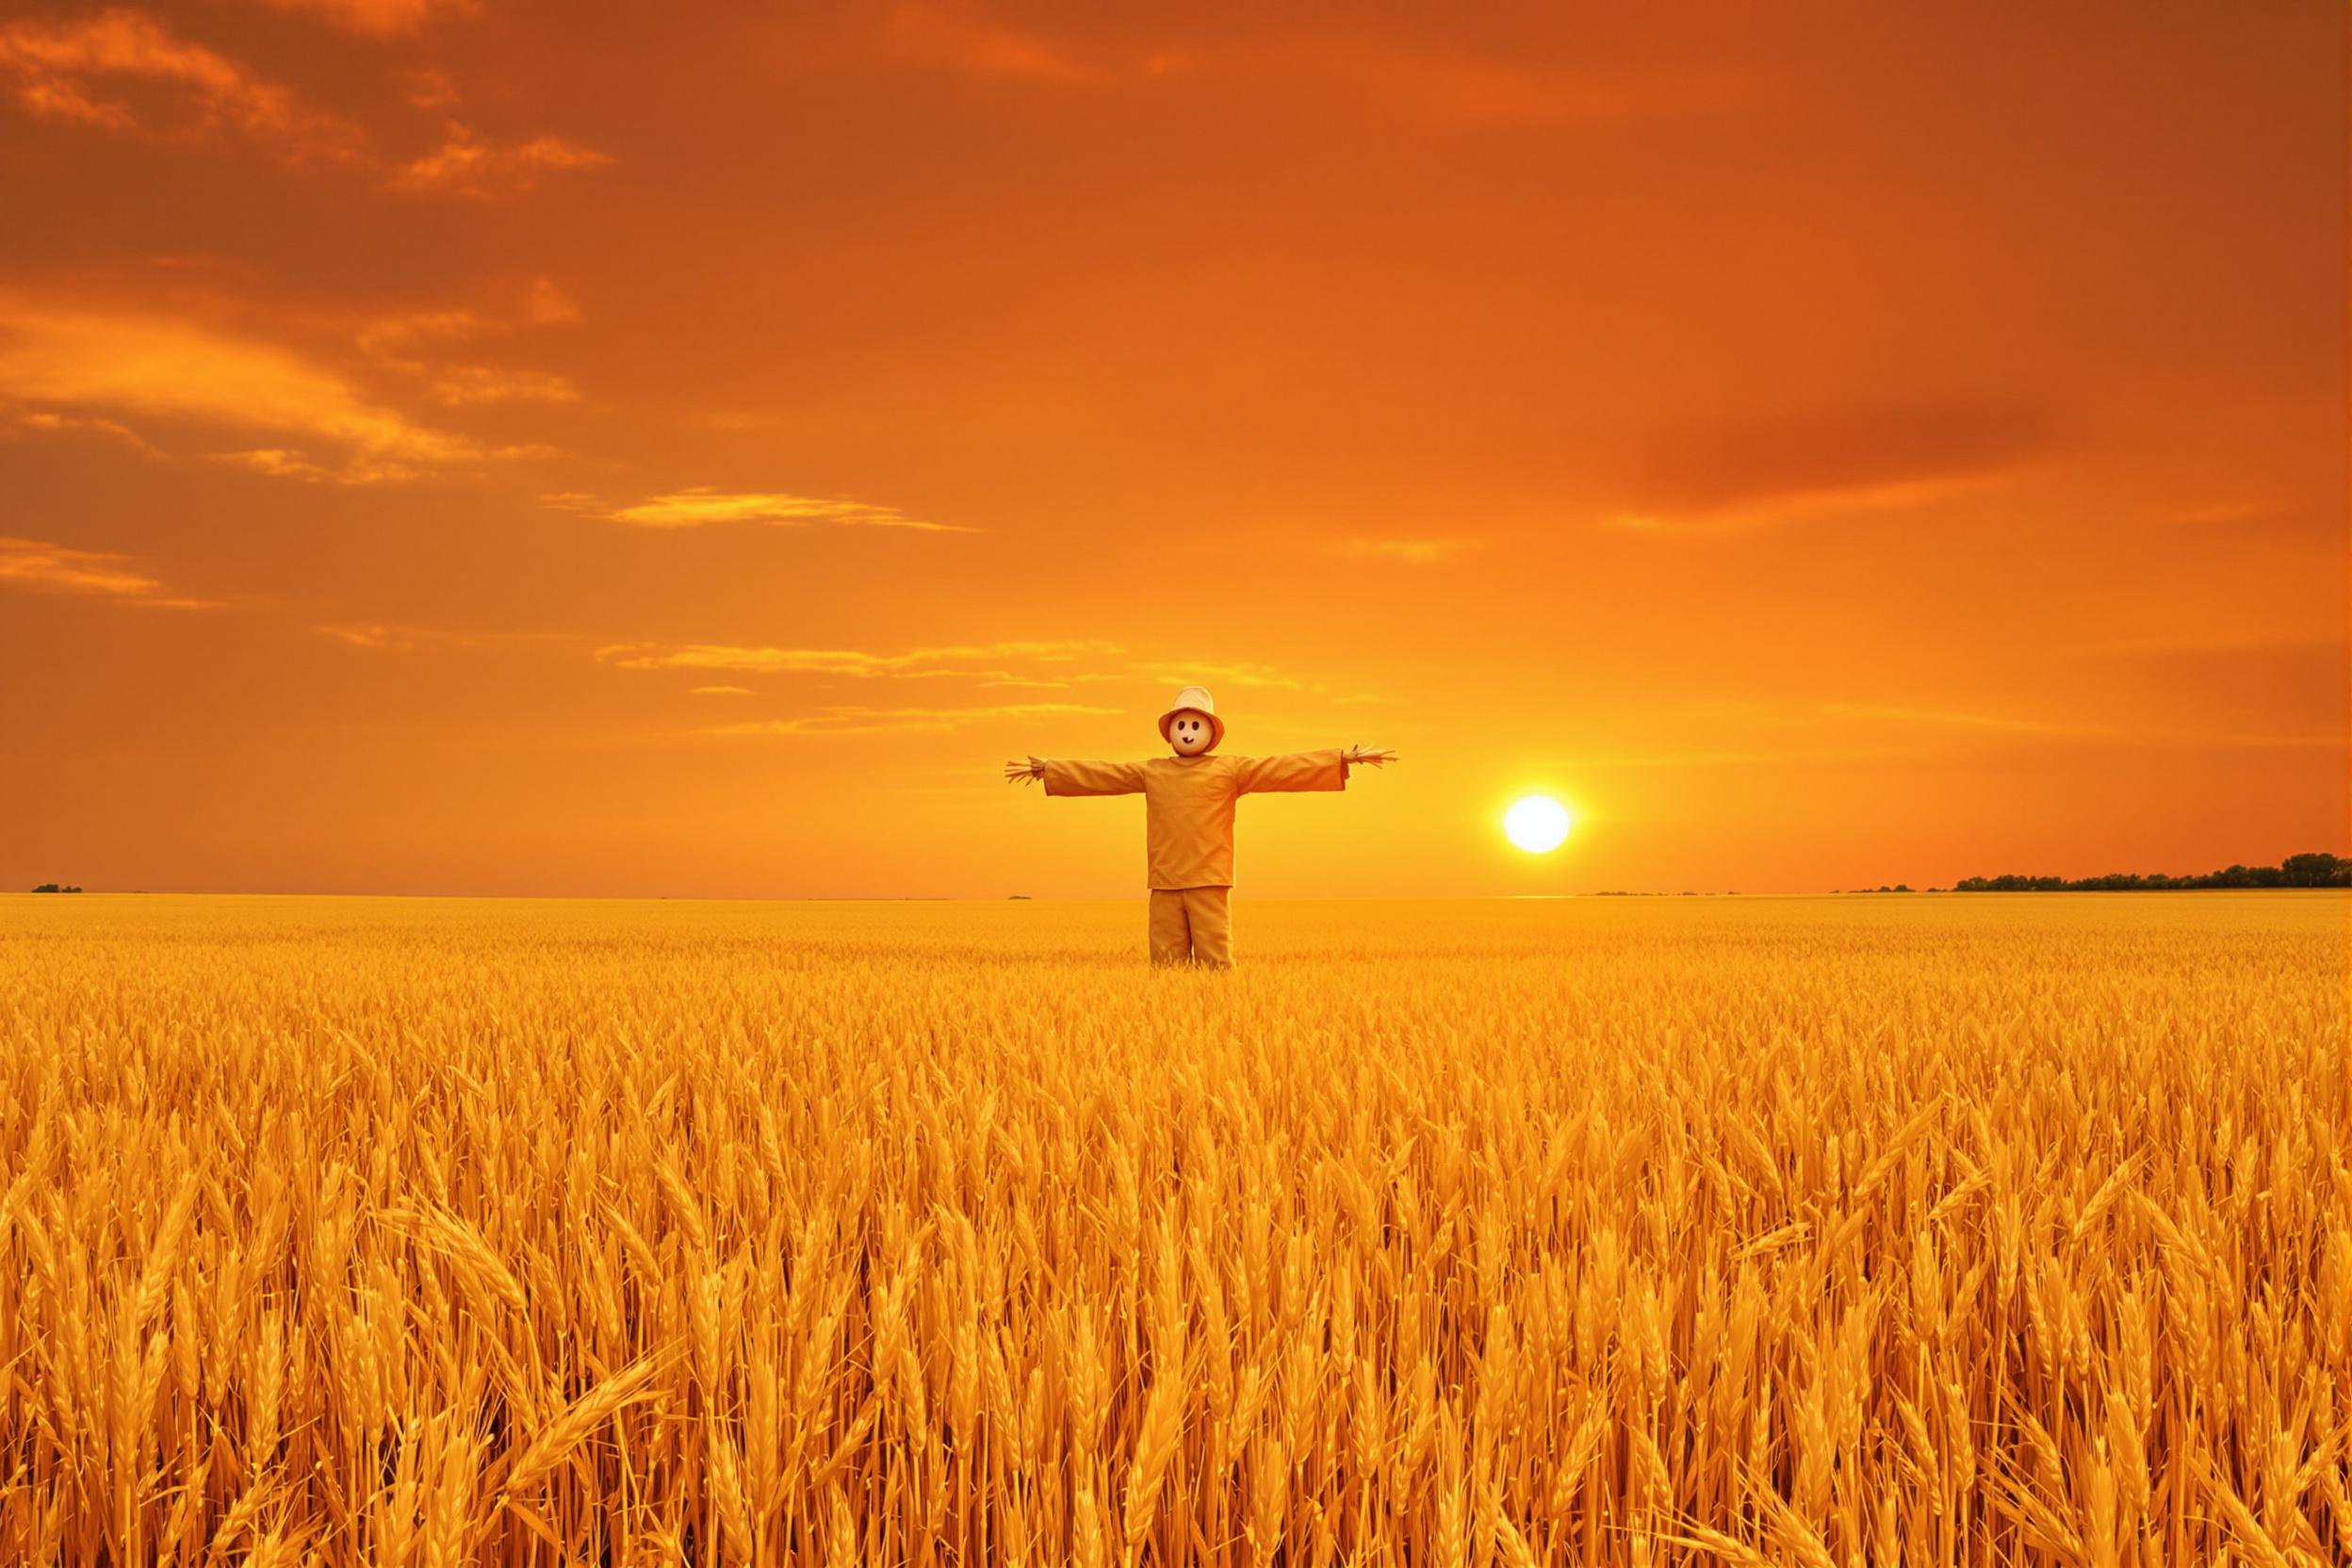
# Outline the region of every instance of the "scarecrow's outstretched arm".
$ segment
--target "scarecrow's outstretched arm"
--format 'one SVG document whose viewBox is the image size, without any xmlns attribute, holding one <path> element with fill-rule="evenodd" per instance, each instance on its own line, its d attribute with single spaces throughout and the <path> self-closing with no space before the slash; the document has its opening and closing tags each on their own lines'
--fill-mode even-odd
<svg viewBox="0 0 2352 1568">
<path fill-rule="evenodd" d="M 1236 759 L 1238 787 L 1243 792 L 1337 791 L 1345 788 L 1349 765 L 1360 763 L 1378 766 L 1396 760 L 1396 753 L 1388 749 L 1357 745 L 1270 757 Z"/>
<path fill-rule="evenodd" d="M 1112 795 L 1142 792 L 1145 776 L 1141 763 L 1030 758 L 1024 762 L 1007 762 L 1004 774 L 1008 781 L 1042 779 L 1049 795 Z"/>
<path fill-rule="evenodd" d="M 1336 791 L 1346 788 L 1347 765 L 1340 748 L 1325 748 L 1314 751 L 1269 757 L 1241 757 L 1234 760 L 1236 786 L 1241 792 Z"/>
</svg>

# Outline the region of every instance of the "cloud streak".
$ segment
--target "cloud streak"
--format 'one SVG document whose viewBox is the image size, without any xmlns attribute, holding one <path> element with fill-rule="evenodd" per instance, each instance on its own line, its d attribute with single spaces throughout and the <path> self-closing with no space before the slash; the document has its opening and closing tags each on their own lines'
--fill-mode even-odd
<svg viewBox="0 0 2352 1568">
<path fill-rule="evenodd" d="M 581 402 L 581 393 L 567 378 L 546 372 L 474 365 L 460 365 L 448 368 L 435 376 L 428 392 L 433 400 L 445 406 L 521 403 L 565 404 Z"/>
<path fill-rule="evenodd" d="M 523 142 L 502 146 L 483 141 L 462 123 L 449 123 L 440 148 L 402 164 L 392 173 L 388 182 L 394 189 L 487 198 L 528 189 L 547 172 L 601 168 L 612 162 L 611 155 L 556 136 L 543 135 Z"/>
<path fill-rule="evenodd" d="M 352 339 L 361 351 L 393 366 L 421 371 L 427 368 L 420 362 L 398 357 L 432 343 L 460 341 L 532 327 L 578 324 L 583 318 L 580 307 L 557 284 L 545 276 L 534 278 L 523 291 L 514 313 L 484 313 L 466 306 L 420 310 L 364 318 L 355 328 Z"/>
<path fill-rule="evenodd" d="M 133 441 L 148 441 L 129 421 L 180 423 L 211 431 L 258 431 L 275 438 L 264 446 L 216 450 L 204 455 L 279 477 L 361 483 L 410 478 L 421 470 L 539 453 L 523 448 L 486 449 L 468 437 L 420 424 L 367 398 L 344 377 L 285 348 L 212 329 L 183 318 L 96 308 L 49 306 L 0 292 L 0 404 L 19 404 L 18 422 L 55 430 L 92 423 Z M 58 415 L 58 406 L 86 413 Z"/>
<path fill-rule="evenodd" d="M 120 421 L 103 417 L 68 416 L 40 410 L 18 410 L 8 416 L 20 428 L 48 434 L 88 432 L 123 442 L 150 457 L 163 457 L 167 455 Z"/>
<path fill-rule="evenodd" d="M 1151 678 L 1161 683 L 1181 686 L 1207 680 L 1242 687 L 1300 691 L 1320 691 L 1321 686 L 1283 675 L 1271 666 L 1255 663 L 1212 663 L 1200 662 L 1183 664 L 1163 662 L 1150 667 Z"/>
<path fill-rule="evenodd" d="M 794 717 L 743 722 L 705 727 L 697 733 L 720 737 L 841 737 L 897 733 L 952 733 L 977 723 L 1050 717 L 1111 715 L 1120 710 L 1063 703 L 1038 703 L 953 709 L 881 708 L 839 706 Z"/>
<path fill-rule="evenodd" d="M 1910 732 L 1915 757 L 1952 746 L 2181 747 L 2216 750 L 2298 750 L 2342 748 L 2348 744 L 2344 734 L 2331 734 L 2036 716 L 1979 710 L 1895 703 L 1845 701 L 1776 708 L 1741 704 L 1709 705 L 1723 712 L 1777 727 L 1819 729 L 1827 725 L 1848 732 Z M 1780 752 L 1754 757 L 1756 761 L 1820 755 Z"/>
<path fill-rule="evenodd" d="M 478 8 L 473 0 L 266 0 L 278 9 L 315 14 L 335 25 L 361 35 L 384 38 L 414 33 L 433 17 L 446 13 L 470 14 Z"/>
<path fill-rule="evenodd" d="M 1086 642 L 1007 642 L 991 644 L 923 646 L 887 655 L 859 650 L 701 645 L 619 644 L 597 648 L 596 658 L 617 668 L 640 671 L 687 669 L 749 674 L 792 674 L 855 678 L 979 676 L 1000 683 L 1008 678 L 1004 671 L 962 668 L 972 663 L 1020 659 L 1053 662 L 1118 652 L 1112 645 Z"/>
<path fill-rule="evenodd" d="M 1951 404 L 1884 408 L 1733 423 L 1690 430 L 1655 449 L 1632 476 L 1625 503 L 1607 519 L 1614 526 L 1639 531 L 1705 533 L 1747 531 L 1833 514 L 1897 512 L 2003 483 L 2053 454 L 2064 442 L 2060 422 L 2046 409 Z"/>
<path fill-rule="evenodd" d="M 1820 711 L 1830 717 L 1993 733 L 2089 738 L 2105 738 L 2125 733 L 2112 726 L 2085 724 L 2078 721 L 2035 719 L 2010 715 L 1882 704 L 1833 703 L 1823 705 Z"/>
<path fill-rule="evenodd" d="M 981 78 L 1077 90 L 1182 83 L 1273 85 L 1287 92 L 1323 89 L 1348 95 L 1373 112 L 1446 123 L 1575 124 L 1613 122 L 1725 110 L 1754 100 L 1758 86 L 1742 72 L 1690 66 L 1663 70 L 1642 61 L 1542 60 L 1507 48 L 1462 47 L 1445 31 L 1300 24 L 1268 11 L 1262 22 L 1169 36 L 1183 23 L 1158 17 L 1143 28 L 1122 24 L 1110 10 L 1050 28 L 1014 24 L 979 0 L 899 0 L 882 32 L 883 48 L 906 65 Z"/>
<path fill-rule="evenodd" d="M 545 277 L 533 280 L 512 313 L 487 312 L 465 306 L 410 311 L 364 318 L 350 329 L 354 347 L 379 369 L 416 380 L 424 398 L 447 409 L 489 405 L 578 405 L 588 400 L 569 377 L 547 371 L 447 359 L 437 354 L 438 347 L 547 326 L 573 324 L 581 319 L 578 305 Z"/>
<path fill-rule="evenodd" d="M 0 27 L 0 73 L 11 80 L 20 106 L 39 117 L 156 137 L 201 136 L 226 125 L 292 159 L 318 156 L 349 162 L 362 158 L 360 132 L 350 122 L 305 106 L 288 89 L 257 76 L 223 55 L 180 38 L 151 15 L 125 9 L 110 9 L 74 20 L 46 23 L 26 18 Z M 145 115 L 111 93 L 122 87 L 140 87 L 149 107 Z"/>
<path fill-rule="evenodd" d="M 2236 730 L 2162 725 L 2093 723 L 1882 705 L 1829 704 L 1821 711 L 1834 717 L 2038 742 L 2120 746 L 2186 747 L 2200 750 L 2321 750 L 2344 748 L 2348 743 L 2344 734 Z"/>
<path fill-rule="evenodd" d="M 886 528 L 935 533 L 969 533 L 979 530 L 911 517 L 896 508 L 849 500 L 805 497 L 782 492 L 724 492 L 699 485 L 619 506 L 586 494 L 567 492 L 542 497 L 543 504 L 643 528 L 679 529 L 745 524 L 788 528 L 820 526 Z"/>
<path fill-rule="evenodd" d="M 1446 559 L 1481 547 L 1481 540 L 1433 538 L 1356 538 L 1337 542 L 1326 547 L 1328 553 L 1348 557 L 1386 560 L 1415 565 L 1433 564 Z"/>
<path fill-rule="evenodd" d="M 913 62 L 968 74 L 1073 85 L 1109 86 L 1147 62 L 1094 57 L 1076 41 L 1004 24 L 978 4 L 901 0 L 890 9 L 886 34 L 891 48 Z"/>
<path fill-rule="evenodd" d="M 391 652 L 412 652 L 423 647 L 471 649 L 528 644 L 553 644 L 576 641 L 575 634 L 560 632 L 507 631 L 473 632 L 383 622 L 343 622 L 321 624 L 315 629 L 318 634 L 355 648 Z"/>
<path fill-rule="evenodd" d="M 15 537 L 0 537 L 0 584 L 30 591 L 102 597 L 160 608 L 218 608 L 218 602 L 184 596 L 172 593 L 161 580 L 127 564 L 129 558 L 117 553 L 79 549 L 49 542 Z"/>
<path fill-rule="evenodd" d="M 387 158 L 369 148 L 367 134 L 354 122 L 307 105 L 291 89 L 260 75 L 221 53 L 181 37 L 156 17 L 128 8 L 111 8 L 69 21 L 19 20 L 0 26 L 0 75 L 24 111 L 40 118 L 164 140 L 192 140 L 231 130 L 289 163 L 326 162 L 359 169 L 397 189 L 476 197 L 525 190 L 546 172 L 596 168 L 612 161 L 609 155 L 550 134 L 503 145 L 484 140 L 462 123 L 447 122 L 439 147 L 411 158 Z M 327 13 L 357 31 L 389 34 L 410 27 L 433 7 L 429 0 L 307 0 L 304 8 Z"/>
</svg>

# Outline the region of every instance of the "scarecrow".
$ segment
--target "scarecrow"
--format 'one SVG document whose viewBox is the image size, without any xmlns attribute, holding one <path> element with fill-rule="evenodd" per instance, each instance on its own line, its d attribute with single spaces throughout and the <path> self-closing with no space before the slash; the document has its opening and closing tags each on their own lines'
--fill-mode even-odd
<svg viewBox="0 0 2352 1568">
<path fill-rule="evenodd" d="M 1188 685 L 1159 718 L 1158 728 L 1174 754 L 1140 761 L 1100 761 L 1030 758 L 1004 765 L 1006 781 L 1043 779 L 1047 795 L 1111 795 L 1141 792 L 1146 798 L 1150 898 L 1149 937 L 1153 964 L 1195 962 L 1217 968 L 1232 967 L 1229 898 L 1233 877 L 1233 825 L 1236 800 L 1246 792 L 1344 790 L 1351 764 L 1381 765 L 1396 759 L 1391 749 L 1357 746 L 1257 758 L 1211 755 L 1224 739 L 1224 725 L 1206 688 Z"/>
</svg>

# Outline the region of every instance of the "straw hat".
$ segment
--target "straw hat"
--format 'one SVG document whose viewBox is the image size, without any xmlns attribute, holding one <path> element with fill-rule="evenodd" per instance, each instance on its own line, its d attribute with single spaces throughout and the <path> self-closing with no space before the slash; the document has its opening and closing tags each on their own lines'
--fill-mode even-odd
<svg viewBox="0 0 2352 1568">
<path fill-rule="evenodd" d="M 1164 740 L 1168 739 L 1171 723 L 1178 713 L 1189 710 L 1203 714 L 1210 722 L 1212 736 L 1208 750 L 1213 751 L 1222 743 L 1225 731 L 1224 722 L 1216 712 L 1212 695 L 1206 688 L 1195 685 L 1183 688 L 1177 694 L 1169 709 L 1159 717 L 1158 727 Z"/>
</svg>

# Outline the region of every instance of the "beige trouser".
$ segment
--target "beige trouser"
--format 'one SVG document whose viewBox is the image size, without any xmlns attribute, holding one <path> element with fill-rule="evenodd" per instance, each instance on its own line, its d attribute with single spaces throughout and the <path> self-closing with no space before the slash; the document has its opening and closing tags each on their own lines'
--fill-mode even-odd
<svg viewBox="0 0 2352 1568">
<path fill-rule="evenodd" d="M 1209 886 L 1176 890 L 1152 890 L 1150 895 L 1149 937 L 1152 961 L 1155 964 L 1173 964 L 1190 961 L 1217 968 L 1233 967 L 1228 886 Z"/>
</svg>

